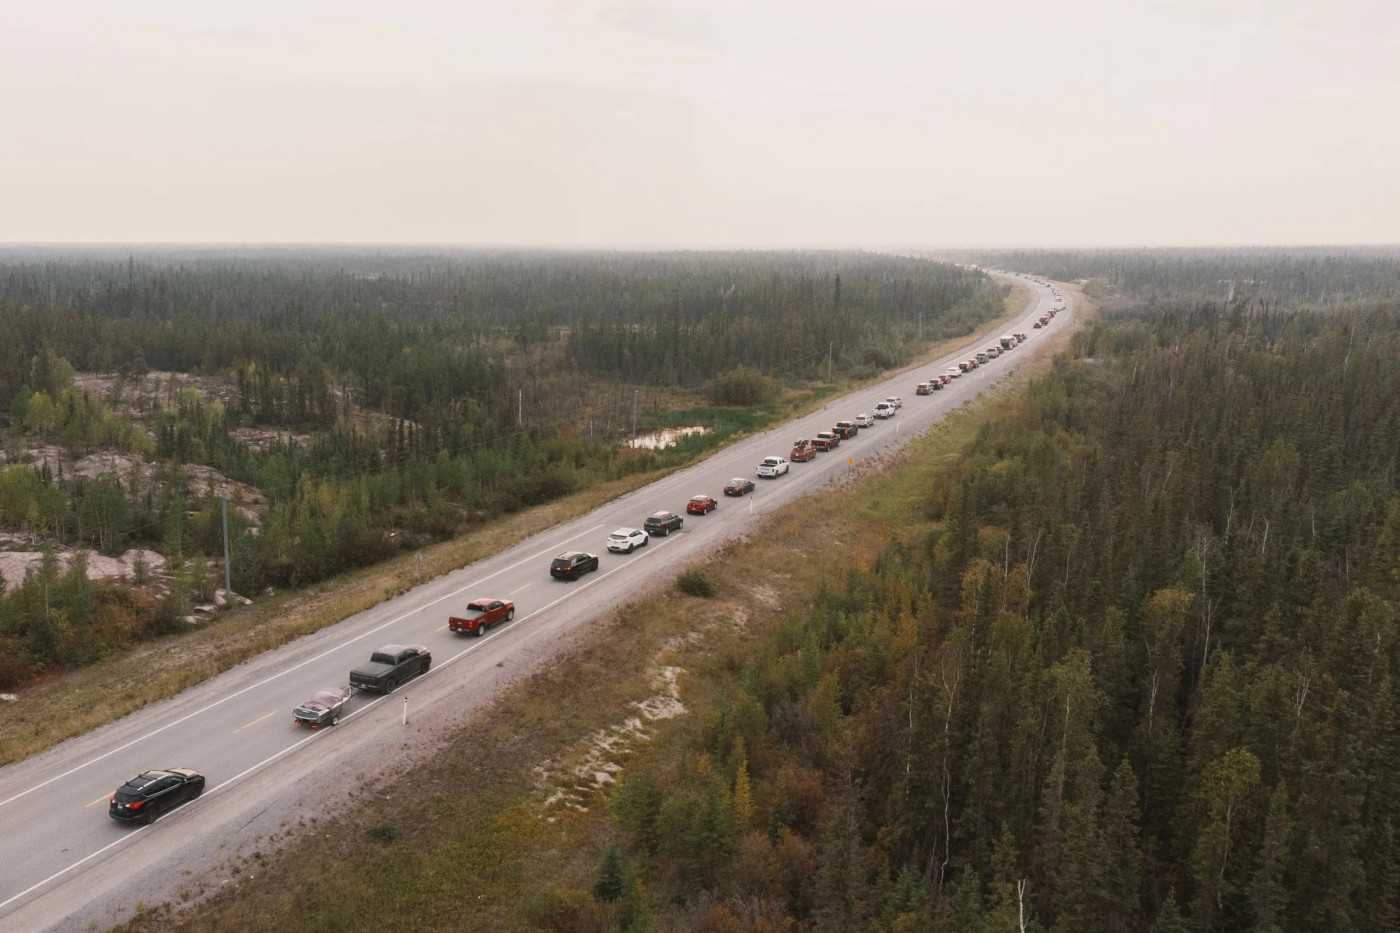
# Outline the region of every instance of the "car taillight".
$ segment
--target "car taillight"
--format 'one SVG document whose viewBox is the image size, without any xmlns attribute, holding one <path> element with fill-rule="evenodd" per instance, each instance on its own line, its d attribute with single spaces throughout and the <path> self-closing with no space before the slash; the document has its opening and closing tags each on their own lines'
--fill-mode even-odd
<svg viewBox="0 0 1400 933">
<path fill-rule="evenodd" d="M 144 803 L 144 801 L 136 801 L 127 805 L 129 809 L 139 809 Z"/>
</svg>

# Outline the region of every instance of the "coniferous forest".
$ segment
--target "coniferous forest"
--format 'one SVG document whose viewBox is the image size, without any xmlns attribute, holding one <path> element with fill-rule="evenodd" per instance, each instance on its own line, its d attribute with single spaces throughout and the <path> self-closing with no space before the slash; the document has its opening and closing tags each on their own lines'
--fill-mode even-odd
<svg viewBox="0 0 1400 933">
<path fill-rule="evenodd" d="M 617 890 L 614 915 L 665 930 L 984 931 L 1388 930 L 1400 925 L 1400 784 L 1392 753 L 1400 743 L 1400 302 L 1363 297 L 1374 285 L 1338 274 L 1347 307 L 1309 310 L 1310 296 L 1286 290 L 1265 302 L 1242 289 L 1233 301 L 1157 297 L 1137 278 L 1144 300 L 1109 294 L 1113 307 L 1076 336 L 1071 353 L 994 412 L 967 451 L 924 490 L 918 535 L 896 534 L 882 553 L 821 593 L 813 611 L 789 618 L 774 640 L 734 668 L 720 703 L 681 751 L 649 756 L 626 773 L 611 798 L 619 844 L 603 857 L 594 896 L 614 877 L 637 877 L 639 895 Z M 1195 258 L 1158 254 L 1143 258 L 1182 295 L 1195 289 Z M 1106 257 L 1079 253 L 1056 269 L 1064 278 L 1092 278 Z M 1395 288 L 1396 258 L 1364 258 L 1366 273 Z M 1265 280 L 1246 256 L 1213 258 Z"/>
<path fill-rule="evenodd" d="M 114 556 L 137 547 L 162 553 L 173 570 L 170 597 L 157 600 L 91 584 L 80 561 L 65 570 L 50 554 L 22 583 L 0 591 L 0 690 L 51 667 L 80 666 L 133 639 L 179 631 L 191 601 L 213 595 L 208 561 L 222 558 L 220 486 L 234 485 L 229 513 L 233 591 L 248 595 L 315 582 L 600 482 L 691 458 L 702 446 L 625 458 L 621 452 L 639 395 L 647 396 L 642 420 L 679 407 L 715 431 L 705 444 L 776 415 L 761 408 L 790 391 L 866 378 L 910 359 L 932 340 L 965 333 L 1002 310 L 1002 289 L 980 274 L 946 263 L 861 253 L 546 253 L 319 249 L 8 249 L 0 252 L 0 530 L 10 551 L 82 546 Z M 88 455 L 113 457 L 121 466 L 66 476 L 62 465 Z M 192 478 L 190 465 L 219 471 L 213 480 Z M 76 384 L 79 376 L 100 378 L 101 391 Z"/>
</svg>

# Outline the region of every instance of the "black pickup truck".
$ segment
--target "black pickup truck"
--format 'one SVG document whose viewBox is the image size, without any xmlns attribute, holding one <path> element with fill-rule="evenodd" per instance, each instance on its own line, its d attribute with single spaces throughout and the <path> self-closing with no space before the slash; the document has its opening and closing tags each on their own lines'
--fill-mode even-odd
<svg viewBox="0 0 1400 933">
<path fill-rule="evenodd" d="M 369 662 L 352 670 L 349 676 L 351 686 L 356 689 L 390 693 L 400 684 L 415 675 L 428 672 L 432 656 L 426 647 L 413 645 L 386 645 L 373 652 Z"/>
</svg>

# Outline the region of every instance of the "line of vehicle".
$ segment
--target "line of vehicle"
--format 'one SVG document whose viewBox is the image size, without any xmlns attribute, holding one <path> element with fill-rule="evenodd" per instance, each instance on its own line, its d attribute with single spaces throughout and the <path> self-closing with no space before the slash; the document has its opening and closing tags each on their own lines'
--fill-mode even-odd
<svg viewBox="0 0 1400 933">
<path fill-rule="evenodd" d="M 410 612 L 404 613 L 370 630 L 340 643 L 336 646 L 286 670 L 251 685 L 102 755 L 94 758 L 0 802 L 1 807 L 34 791 L 97 762 L 236 697 L 307 665 L 389 626 L 402 621 L 432 606 L 479 586 L 500 574 L 534 560 L 557 549 L 557 544 L 529 557 L 524 558 L 478 580 L 419 606 Z M 2 909 L 113 848 L 139 837 L 139 829 L 105 846 L 0 903 Z M 210 794 L 219 792 L 298 749 L 322 734 L 317 732 L 288 746 L 221 783 L 209 791 Z M 633 561 L 628 561 L 597 575 L 585 583 L 571 587 L 569 591 L 541 608 L 520 617 L 519 623 L 524 623 L 630 566 Z M 485 644 L 485 638 L 463 649 L 432 670 L 444 669 Z M 375 707 L 389 695 L 383 695 L 345 717 L 352 718 Z M 565 538 L 565 543 L 604 527 L 604 523 L 599 523 Z M 646 549 L 641 556 L 658 551 L 677 537 L 683 537 L 686 532 L 678 532 L 653 548 Z M 507 637 L 513 631 L 527 631 L 525 627 L 513 626 L 496 633 Z M 276 713 L 273 712 L 241 728 L 246 728 Z M 109 795 L 105 794 L 88 807 L 107 799 Z M 678 479 L 666 486 L 679 486 L 682 481 Z M 519 592 L 533 584 L 527 584 L 513 592 Z M 816 479 L 814 475 L 806 478 Z"/>
<path fill-rule="evenodd" d="M 206 799 L 326 733 L 317 730 L 310 735 L 284 748 L 205 792 L 200 799 Z M 136 837 L 144 830 L 149 828 L 149 824 L 132 831 L 130 835 L 92 853 L 0 903 L 0 910 L 19 899 L 68 873 L 111 848 Z M 571 587 L 569 591 L 545 606 L 519 618 L 517 623 L 523 623 L 547 611 L 562 602 L 579 594 L 610 576 L 631 566 L 634 562 L 629 561 L 608 571 L 598 574 L 586 583 Z M 462 650 L 441 664 L 434 666 L 418 678 L 419 682 L 444 669 L 468 654 L 484 646 L 486 638 L 493 637 L 488 635 Z M 342 723 L 367 712 L 393 694 L 384 694 L 344 717 Z M 668 540 L 638 556 L 639 560 L 659 551 L 672 541 L 668 535 Z M 498 632 L 496 637 L 508 636 L 515 631 L 525 631 L 521 628 L 513 627 Z M 188 812 L 198 801 L 193 801 L 184 808 Z M 685 536 L 684 531 L 674 533 L 677 538 Z M 95 803 L 108 799 L 109 794 L 98 799 Z M 254 722 L 268 718 L 264 716 Z"/>
<path fill-rule="evenodd" d="M 436 604 L 479 586 L 496 576 L 556 551 L 560 545 L 556 544 L 498 570 L 475 582 L 468 584 L 385 622 L 365 632 L 348 639 L 304 661 L 285 669 L 168 723 L 0 801 L 1 808 L 35 791 L 84 769 L 238 697 L 321 659 L 387 627 L 395 624 Z M 604 526 L 600 523 L 576 533 L 565 539 L 565 543 L 585 534 L 589 534 Z"/>
</svg>

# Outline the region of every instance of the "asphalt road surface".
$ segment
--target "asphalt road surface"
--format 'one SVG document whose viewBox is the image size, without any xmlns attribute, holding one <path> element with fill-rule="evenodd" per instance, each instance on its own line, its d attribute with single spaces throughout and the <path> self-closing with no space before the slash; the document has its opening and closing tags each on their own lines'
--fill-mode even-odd
<svg viewBox="0 0 1400 933">
<path fill-rule="evenodd" d="M 343 794 L 347 776 L 408 766 L 416 755 L 428 754 L 444 728 L 460 726 L 514 678 L 547 661 L 562 637 L 761 520 L 768 510 L 812 491 L 869 458 L 891 453 L 1028 358 L 1049 332 L 1068 326 L 1073 304 L 1041 330 L 1032 326 L 1055 302 L 1051 286 L 1021 278 L 1034 291 L 1025 313 L 1003 332 L 1025 332 L 1030 341 L 927 396 L 916 396 L 914 387 L 996 340 L 989 336 L 937 361 L 841 398 L 817 412 L 747 439 L 567 524 L 549 528 L 506 551 L 425 584 L 343 622 L 251 660 L 179 695 L 0 771 L 0 930 L 90 929 L 122 921 L 139 908 L 180 896 L 180 884 L 257 847 L 304 815 L 325 809 L 328 794 Z M 427 645 L 433 655 L 432 670 L 387 696 L 357 694 L 338 726 L 313 731 L 293 724 L 292 709 L 320 688 L 347 684 L 349 670 L 387 643 Z M 169 767 L 197 768 L 209 779 L 205 794 L 144 827 L 119 824 L 107 816 L 108 800 L 117 786 L 144 770 Z M 756 479 L 755 468 L 765 455 L 788 456 L 793 441 L 873 409 L 888 396 L 903 397 L 898 413 L 776 479 Z M 646 515 L 663 508 L 683 514 L 690 495 L 715 495 L 721 505 L 711 514 L 686 516 L 683 528 L 628 555 L 607 553 L 605 539 L 617 527 L 640 527 Z M 516 617 L 480 638 L 452 634 L 445 621 L 482 594 L 515 600 Z M 602 568 L 576 581 L 554 581 L 547 572 L 552 556 L 574 548 L 599 554 Z M 740 500 L 721 495 L 723 483 L 735 476 L 755 478 L 756 491 Z"/>
</svg>

